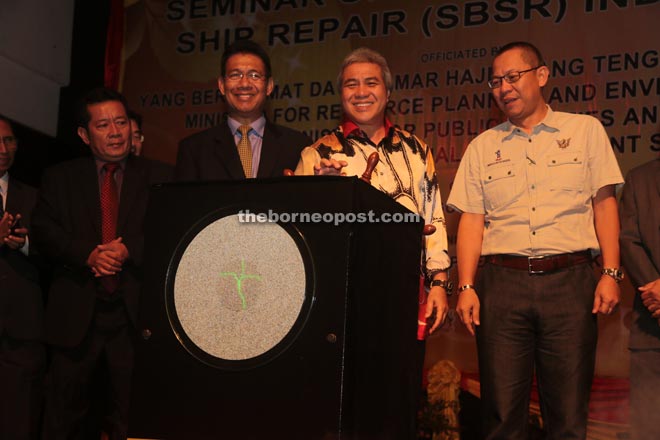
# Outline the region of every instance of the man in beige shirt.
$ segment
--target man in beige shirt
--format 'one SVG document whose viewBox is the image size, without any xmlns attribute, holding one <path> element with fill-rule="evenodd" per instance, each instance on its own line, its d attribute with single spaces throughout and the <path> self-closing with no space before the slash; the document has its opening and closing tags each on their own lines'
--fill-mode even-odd
<svg viewBox="0 0 660 440">
<path fill-rule="evenodd" d="M 615 188 L 623 180 L 606 132 L 594 117 L 552 111 L 543 99 L 542 89 L 548 82 L 549 72 L 538 49 L 527 42 L 514 42 L 502 47 L 493 60 L 493 75 L 489 84 L 498 105 L 509 120 L 481 134 L 468 146 L 458 170 L 448 203 L 462 213 L 458 228 L 457 249 L 460 294 L 456 308 L 460 318 L 477 340 L 481 386 L 484 438 L 528 439 L 528 411 L 532 377 L 536 372 L 546 439 L 585 438 L 590 388 L 594 372 L 597 335 L 596 313 L 610 314 L 619 302 L 621 273 L 619 269 L 618 222 Z M 595 279 L 591 265 L 592 256 L 601 252 L 604 271 L 600 279 Z M 476 272 L 482 255 L 486 263 Z"/>
</svg>

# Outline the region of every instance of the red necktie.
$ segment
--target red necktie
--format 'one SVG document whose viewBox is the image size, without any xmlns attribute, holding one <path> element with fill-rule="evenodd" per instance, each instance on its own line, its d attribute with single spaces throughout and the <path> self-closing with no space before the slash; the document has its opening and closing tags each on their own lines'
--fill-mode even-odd
<svg viewBox="0 0 660 440">
<path fill-rule="evenodd" d="M 105 173 L 102 184 L 100 197 L 102 226 L 102 243 L 104 244 L 113 241 L 116 237 L 117 218 L 119 202 L 118 201 L 118 193 L 114 177 L 114 174 L 119 167 L 119 163 L 106 163 L 104 166 Z M 113 293 L 117 289 L 119 282 L 118 275 L 106 276 L 100 278 L 105 289 L 109 293 Z"/>
</svg>

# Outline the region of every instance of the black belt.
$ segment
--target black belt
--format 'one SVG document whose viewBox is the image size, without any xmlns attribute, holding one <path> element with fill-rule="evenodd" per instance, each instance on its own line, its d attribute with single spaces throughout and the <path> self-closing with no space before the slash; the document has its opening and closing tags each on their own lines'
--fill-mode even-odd
<svg viewBox="0 0 660 440">
<path fill-rule="evenodd" d="M 540 274 L 549 273 L 573 266 L 592 262 L 591 252 L 587 250 L 573 253 L 567 253 L 548 256 L 530 257 L 501 254 L 485 256 L 486 262 L 496 265 L 513 269 L 527 271 L 531 274 Z"/>
</svg>

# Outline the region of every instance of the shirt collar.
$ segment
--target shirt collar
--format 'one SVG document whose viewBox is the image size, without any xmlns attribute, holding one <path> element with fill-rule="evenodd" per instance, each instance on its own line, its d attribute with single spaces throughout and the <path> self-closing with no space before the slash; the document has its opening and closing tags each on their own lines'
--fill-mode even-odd
<svg viewBox="0 0 660 440">
<path fill-rule="evenodd" d="M 549 105 L 546 104 L 547 112 L 543 120 L 533 127 L 532 135 L 536 135 L 542 131 L 553 132 L 560 131 L 556 124 L 556 118 L 555 114 Z M 513 138 L 513 136 L 523 134 L 528 136 L 525 132 L 521 130 L 509 120 L 507 120 L 503 129 L 506 134 L 502 140 L 508 140 Z"/>
<path fill-rule="evenodd" d="M 262 114 L 262 116 L 249 124 L 254 132 L 260 136 L 258 137 L 263 137 L 264 132 L 266 123 L 266 118 Z M 229 126 L 230 130 L 233 135 L 237 135 L 236 134 L 239 128 L 242 124 L 235 119 L 234 118 L 227 116 L 227 122 Z"/>
<path fill-rule="evenodd" d="M 8 183 L 9 179 L 9 174 L 10 173 L 6 172 L 5 173 L 1 178 L 0 176 L 0 192 L 3 196 L 7 194 Z"/>
<path fill-rule="evenodd" d="M 558 131 L 559 129 L 557 125 L 557 119 L 555 114 L 548 104 L 546 104 L 547 108 L 547 112 L 545 118 L 535 127 L 535 131 L 539 126 L 550 131 Z"/>
<path fill-rule="evenodd" d="M 97 172 L 100 175 L 104 165 L 109 162 L 96 158 L 94 158 Z M 116 163 L 118 163 L 122 173 L 125 169 L 127 158 L 126 158 Z"/>
<path fill-rule="evenodd" d="M 363 133 L 361 129 L 355 122 L 351 120 L 346 117 L 344 117 L 340 125 L 343 134 L 346 137 L 353 134 L 357 131 L 359 133 Z M 386 133 L 389 133 L 390 128 L 394 126 L 393 125 L 386 116 L 383 124 L 385 125 Z"/>
</svg>

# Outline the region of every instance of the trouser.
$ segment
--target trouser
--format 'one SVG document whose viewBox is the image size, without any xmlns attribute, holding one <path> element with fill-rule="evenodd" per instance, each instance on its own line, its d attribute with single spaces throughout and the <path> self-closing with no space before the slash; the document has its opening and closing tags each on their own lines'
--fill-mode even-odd
<svg viewBox="0 0 660 440">
<path fill-rule="evenodd" d="M 24 341 L 14 339 L 5 334 L 0 337 L 0 439 L 7 440 L 33 440 L 38 438 L 40 420 L 42 405 L 43 376 L 45 367 L 45 349 L 42 344 L 34 341 Z"/>
<path fill-rule="evenodd" d="M 657 420 L 658 410 L 660 406 L 660 350 L 633 350 L 630 353 L 630 415 L 631 437 L 634 440 L 660 439 L 660 424 Z"/>
<path fill-rule="evenodd" d="M 526 271 L 485 264 L 479 274 L 476 286 L 480 301 L 480 325 L 477 329 L 477 338 L 481 387 L 483 431 L 486 439 L 528 439 L 529 403 L 533 374 L 536 373 L 545 438 L 550 439 L 584 439 L 586 435 L 589 396 L 594 372 L 597 337 L 597 317 L 592 312 L 596 281 L 590 264 L 583 264 L 545 274 L 531 275 Z"/>
<path fill-rule="evenodd" d="M 133 365 L 134 351 L 134 343 L 123 302 L 118 302 L 107 304 L 97 302 L 94 321 L 83 341 L 79 346 L 72 348 L 63 348 L 53 347 L 51 364 L 47 376 L 46 405 L 43 440 L 85 440 L 85 422 L 90 409 L 90 390 L 100 388 L 92 386 L 92 379 L 100 363 L 105 363 L 109 383 L 103 401 L 106 409 L 105 420 L 99 429 L 108 433 L 111 440 L 125 440 L 127 435 L 127 422 L 130 397 L 130 383 Z"/>
</svg>

